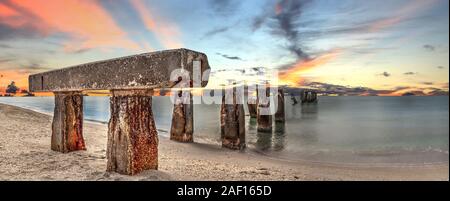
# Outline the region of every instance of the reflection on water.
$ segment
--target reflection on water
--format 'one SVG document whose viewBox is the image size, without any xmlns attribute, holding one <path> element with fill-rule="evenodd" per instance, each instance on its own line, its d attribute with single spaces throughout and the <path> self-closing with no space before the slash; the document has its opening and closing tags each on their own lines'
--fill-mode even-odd
<svg viewBox="0 0 450 201">
<path fill-rule="evenodd" d="M 285 145 L 286 134 L 285 131 L 286 131 L 284 122 L 275 122 L 275 126 L 273 138 L 273 150 L 276 151 L 280 151 L 284 149 Z"/>
<path fill-rule="evenodd" d="M 248 122 L 248 130 L 252 130 L 253 131 L 257 129 L 257 122 L 256 118 L 250 118 L 247 116 L 248 120 L 249 118 Z"/>
<path fill-rule="evenodd" d="M 264 151 L 266 151 L 270 149 L 272 145 L 272 133 L 264 132 L 257 132 L 256 149 Z"/>
<path fill-rule="evenodd" d="M 259 150 L 260 151 L 281 151 L 283 150 L 285 146 L 286 132 L 285 123 L 278 122 L 274 122 L 274 128 L 272 132 L 261 132 L 257 131 L 256 120 L 256 118 L 248 118 L 248 132 L 249 132 L 248 136 L 250 136 L 255 135 L 256 139 L 257 140 L 251 139 L 253 138 L 247 139 L 248 143 L 253 144 L 253 140 L 254 142 L 255 149 Z"/>
<path fill-rule="evenodd" d="M 301 114 L 301 118 L 304 119 L 308 118 L 311 119 L 317 119 L 318 117 L 318 104 L 314 103 L 304 103 L 306 104 L 302 104 L 301 108 L 300 106 Z"/>
</svg>

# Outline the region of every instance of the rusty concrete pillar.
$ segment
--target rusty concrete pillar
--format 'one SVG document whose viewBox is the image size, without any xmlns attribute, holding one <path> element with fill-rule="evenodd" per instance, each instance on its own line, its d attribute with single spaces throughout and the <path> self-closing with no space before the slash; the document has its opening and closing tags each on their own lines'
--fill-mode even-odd
<svg viewBox="0 0 450 201">
<path fill-rule="evenodd" d="M 189 93 L 189 97 L 183 97 L 181 89 L 178 93 L 178 97 L 175 100 L 173 111 L 172 122 L 170 134 L 170 139 L 175 141 L 184 142 L 193 142 L 193 125 L 194 127 L 193 118 L 193 100 L 192 93 Z M 184 102 L 184 98 L 189 98 L 189 103 Z"/>
<path fill-rule="evenodd" d="M 248 103 L 247 106 L 248 106 L 249 114 L 251 118 L 256 118 L 257 116 L 257 104 L 255 103 Z"/>
<path fill-rule="evenodd" d="M 233 88 L 232 98 L 234 103 L 228 105 L 225 99 L 225 93 L 222 99 L 221 114 L 220 118 L 221 122 L 221 132 L 222 146 L 231 149 L 236 149 L 240 150 L 246 148 L 245 137 L 245 111 L 243 105 L 238 103 L 237 101 L 236 88 Z"/>
<path fill-rule="evenodd" d="M 72 91 L 68 92 L 54 92 L 55 98 L 55 104 L 53 120 L 52 124 L 52 128 L 51 149 L 57 151 L 65 153 L 78 150 L 86 150 L 85 144 L 82 133 L 83 129 L 83 97 L 81 92 L 77 91 Z"/>
<path fill-rule="evenodd" d="M 317 102 L 317 92 L 312 92 L 312 102 Z"/>
<path fill-rule="evenodd" d="M 258 90 L 254 90 L 256 91 L 247 91 L 248 95 L 247 101 L 247 105 L 249 112 L 250 117 L 253 118 L 257 118 L 257 113 L 258 95 Z"/>
<path fill-rule="evenodd" d="M 302 103 L 306 103 L 307 101 L 307 96 L 308 92 L 304 90 L 301 92 L 300 98 L 301 102 Z"/>
<path fill-rule="evenodd" d="M 262 132 L 271 132 L 272 130 L 272 115 L 268 114 L 264 114 L 260 111 L 265 110 L 269 110 L 270 106 L 270 98 L 269 100 L 270 93 L 270 89 L 267 85 L 265 91 L 265 96 L 258 97 L 257 117 L 258 126 L 257 127 L 257 131 Z"/>
<path fill-rule="evenodd" d="M 158 169 L 158 138 L 152 112 L 152 90 L 111 90 L 110 111 L 111 115 L 108 127 L 107 160 L 107 171 L 114 171 L 123 174 L 134 175 L 146 169 Z"/>
<path fill-rule="evenodd" d="M 277 110 L 275 114 L 275 121 L 278 122 L 285 122 L 285 117 L 284 100 L 284 90 L 282 88 L 278 88 L 277 103 Z"/>
</svg>

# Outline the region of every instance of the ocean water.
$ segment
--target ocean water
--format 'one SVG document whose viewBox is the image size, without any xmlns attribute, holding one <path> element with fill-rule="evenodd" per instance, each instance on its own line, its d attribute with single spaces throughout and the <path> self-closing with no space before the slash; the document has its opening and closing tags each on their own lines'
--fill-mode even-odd
<svg viewBox="0 0 450 201">
<path fill-rule="evenodd" d="M 319 97 L 318 104 L 299 104 L 293 105 L 290 97 L 286 97 L 285 109 L 287 119 L 284 124 L 273 124 L 274 129 L 272 133 L 260 133 L 256 131 L 256 120 L 246 116 L 246 138 L 249 149 L 266 156 L 285 160 L 300 161 L 311 161 L 323 163 L 342 163 L 352 165 L 383 165 L 388 164 L 411 165 L 449 162 L 449 100 L 447 95 L 440 97 Z M 220 105 L 208 105 L 202 104 L 194 106 L 194 140 L 220 145 L 220 132 L 219 115 Z M 160 135 L 167 135 L 170 128 L 173 107 L 168 97 L 153 97 L 153 111 L 156 125 Z M 18 106 L 49 114 L 53 114 L 53 97 L 0 97 L 0 103 L 4 103 Z M 106 123 L 109 118 L 109 97 L 84 97 L 84 119 Z"/>
</svg>

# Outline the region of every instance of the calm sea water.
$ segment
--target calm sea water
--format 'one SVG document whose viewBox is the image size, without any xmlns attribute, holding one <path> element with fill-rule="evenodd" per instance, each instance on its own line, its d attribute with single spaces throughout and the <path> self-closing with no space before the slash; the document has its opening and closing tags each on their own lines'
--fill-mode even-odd
<svg viewBox="0 0 450 201">
<path fill-rule="evenodd" d="M 257 133 L 256 128 L 256 120 L 246 117 L 246 135 L 249 148 L 267 156 L 288 160 L 304 160 L 328 163 L 342 163 L 359 165 L 372 164 L 394 164 L 409 165 L 429 163 L 449 163 L 449 100 L 447 95 L 442 97 L 320 97 L 317 104 L 304 105 L 300 104 L 292 105 L 290 97 L 286 97 L 285 109 L 287 118 L 286 124 L 274 124 L 274 131 L 270 133 Z M 202 105 L 194 105 L 195 139 L 200 139 L 204 142 L 220 145 L 219 105 Z M 1 97 L 0 102 L 18 106 L 49 114 L 53 114 L 53 97 Z M 109 97 L 84 97 L 84 116 L 86 120 L 93 120 L 103 122 L 107 122 L 109 118 Z M 157 127 L 160 131 L 160 135 L 167 135 L 171 122 L 172 105 L 168 97 L 153 97 L 153 110 Z"/>
</svg>

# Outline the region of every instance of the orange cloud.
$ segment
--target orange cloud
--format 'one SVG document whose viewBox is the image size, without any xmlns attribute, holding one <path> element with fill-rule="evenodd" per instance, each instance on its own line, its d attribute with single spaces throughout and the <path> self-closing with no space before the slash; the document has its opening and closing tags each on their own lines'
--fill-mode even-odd
<svg viewBox="0 0 450 201">
<path fill-rule="evenodd" d="M 130 49 L 137 49 L 140 47 L 128 38 L 126 33 L 120 29 L 111 16 L 99 5 L 97 1 L 59 0 L 10 0 L 10 7 L 3 5 L 3 10 L 8 9 L 18 12 L 21 16 L 22 21 L 17 21 L 17 17 L 12 17 L 6 18 L 7 24 L 19 26 L 20 22 L 35 25 L 33 26 L 46 27 L 43 30 L 53 33 L 61 32 L 69 35 L 70 41 L 66 43 L 64 48 L 67 52 L 99 47 L 103 48 L 112 47 L 120 47 Z M 30 13 L 37 18 L 31 19 L 25 12 Z M 9 16 L 16 13 L 9 11 Z"/>
<path fill-rule="evenodd" d="M 335 59 L 340 52 L 341 51 L 337 49 L 323 55 L 317 57 L 311 60 L 305 61 L 299 61 L 287 70 L 280 73 L 279 78 L 279 83 L 293 86 L 297 86 L 301 84 L 304 80 L 302 76 L 305 72 L 314 68 L 317 67 L 321 66 Z"/>
<path fill-rule="evenodd" d="M 12 9 L 5 5 L 1 3 L 0 4 L 0 16 L 3 17 L 7 17 L 16 16 L 19 14 L 13 9 Z"/>
<path fill-rule="evenodd" d="M 148 30 L 156 35 L 157 38 L 165 48 L 178 48 L 183 47 L 182 42 L 178 40 L 181 34 L 177 26 L 172 23 L 162 19 L 157 19 L 146 7 L 145 3 L 141 0 L 130 0 L 131 3 L 138 13 L 145 24 L 147 29 Z"/>
</svg>

